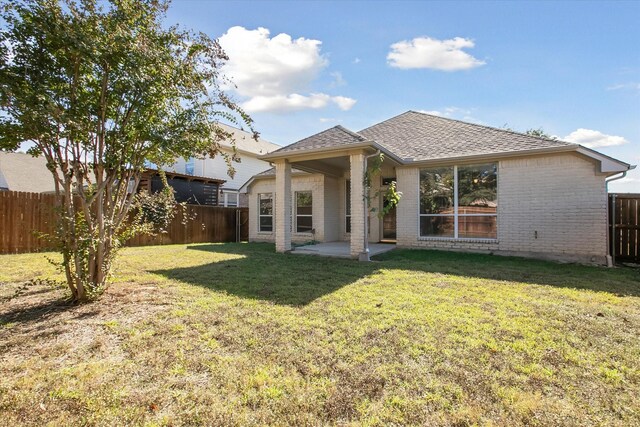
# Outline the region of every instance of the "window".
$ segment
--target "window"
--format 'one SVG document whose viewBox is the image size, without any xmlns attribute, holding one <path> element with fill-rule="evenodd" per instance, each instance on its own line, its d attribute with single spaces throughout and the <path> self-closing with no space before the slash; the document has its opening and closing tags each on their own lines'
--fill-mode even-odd
<svg viewBox="0 0 640 427">
<path fill-rule="evenodd" d="M 224 198 L 223 202 L 225 207 L 237 207 L 238 205 L 238 197 L 239 197 L 238 193 L 230 192 L 225 192 L 224 194 Z"/>
<path fill-rule="evenodd" d="M 345 195 L 346 193 L 345 203 L 346 221 L 345 225 L 345 229 L 346 233 L 350 233 L 351 231 L 351 190 L 350 185 L 351 181 L 347 179 L 346 184 L 346 188 Z"/>
<path fill-rule="evenodd" d="M 312 192 L 310 191 L 295 192 L 295 206 L 296 232 L 301 233 L 309 233 L 313 231 L 312 214 Z"/>
<path fill-rule="evenodd" d="M 185 162 L 185 174 L 188 175 L 194 175 L 195 159 L 192 157 Z"/>
<path fill-rule="evenodd" d="M 424 169 L 420 170 L 420 236 L 425 237 L 460 238 L 465 239 L 497 239 L 497 164 L 488 164 Z"/>
<path fill-rule="evenodd" d="M 273 232 L 273 200 L 272 193 L 258 194 L 259 212 L 259 232 Z"/>
</svg>

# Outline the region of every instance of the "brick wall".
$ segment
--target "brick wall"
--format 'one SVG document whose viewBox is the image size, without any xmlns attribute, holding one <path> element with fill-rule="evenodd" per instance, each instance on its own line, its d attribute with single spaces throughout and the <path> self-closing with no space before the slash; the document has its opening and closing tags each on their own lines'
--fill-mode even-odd
<svg viewBox="0 0 640 427">
<path fill-rule="evenodd" d="M 596 175 L 596 164 L 578 154 L 567 153 L 553 155 L 504 160 L 499 162 L 498 171 L 498 240 L 490 242 L 479 240 L 431 240 L 419 237 L 418 217 L 419 211 L 419 168 L 398 168 L 397 173 L 399 190 L 404 194 L 398 206 L 398 246 L 489 252 L 574 261 L 604 263 L 606 254 L 607 200 L 604 175 Z"/>
<path fill-rule="evenodd" d="M 291 209 L 295 209 L 295 202 L 294 200 L 296 191 L 311 191 L 313 200 L 313 226 L 315 230 L 315 235 L 308 233 L 295 233 L 295 218 L 292 217 L 292 227 L 293 231 L 291 237 L 292 242 L 300 243 L 309 241 L 313 239 L 320 241 L 324 240 L 325 227 L 324 226 L 324 205 L 325 201 L 324 176 L 320 174 L 314 174 L 303 176 L 292 176 L 291 181 L 291 192 L 292 196 Z M 273 222 L 274 228 L 274 232 L 260 232 L 258 226 L 258 194 L 265 193 L 273 193 L 276 198 L 275 191 L 275 178 L 256 180 L 250 187 L 248 192 L 249 214 L 249 241 L 258 241 L 275 242 L 275 227 L 276 223 L 275 212 L 275 198 L 274 201 L 274 218 Z"/>
</svg>

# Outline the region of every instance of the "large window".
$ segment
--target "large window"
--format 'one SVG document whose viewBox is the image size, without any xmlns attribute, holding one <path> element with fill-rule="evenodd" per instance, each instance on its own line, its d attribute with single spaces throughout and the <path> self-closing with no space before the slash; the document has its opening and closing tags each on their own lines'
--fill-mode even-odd
<svg viewBox="0 0 640 427">
<path fill-rule="evenodd" d="M 346 193 L 345 202 L 345 206 L 346 218 L 345 229 L 346 233 L 350 233 L 351 231 L 351 191 L 350 184 L 351 184 L 350 180 L 346 180 L 346 188 L 345 195 Z"/>
<path fill-rule="evenodd" d="M 309 233 L 313 231 L 312 212 L 312 191 L 301 191 L 295 193 L 295 204 L 296 232 L 301 233 Z"/>
<path fill-rule="evenodd" d="M 258 195 L 259 209 L 259 232 L 273 232 L 273 200 L 272 193 L 264 193 Z"/>
<path fill-rule="evenodd" d="M 497 239 L 497 164 L 488 164 L 424 169 L 420 170 L 420 236 L 431 237 L 472 239 Z"/>
</svg>

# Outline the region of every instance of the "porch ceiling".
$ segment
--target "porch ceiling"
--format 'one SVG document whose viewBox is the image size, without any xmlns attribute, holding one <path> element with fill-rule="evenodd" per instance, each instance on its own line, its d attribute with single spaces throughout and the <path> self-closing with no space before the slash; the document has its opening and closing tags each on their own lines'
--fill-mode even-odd
<svg viewBox="0 0 640 427">
<path fill-rule="evenodd" d="M 326 175 L 330 175 L 338 177 L 342 176 L 350 170 L 350 160 L 349 156 L 341 156 L 337 157 L 291 162 L 292 167 L 298 169 L 308 172 L 315 173 L 321 173 Z"/>
</svg>

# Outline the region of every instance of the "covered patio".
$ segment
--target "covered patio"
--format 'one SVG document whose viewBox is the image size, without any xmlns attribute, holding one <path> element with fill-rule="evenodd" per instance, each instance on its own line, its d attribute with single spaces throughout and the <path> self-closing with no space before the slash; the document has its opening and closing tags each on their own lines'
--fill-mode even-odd
<svg viewBox="0 0 640 427">
<path fill-rule="evenodd" d="M 328 257 L 351 258 L 350 242 L 328 242 L 326 243 L 321 243 L 294 247 L 291 252 L 292 254 L 315 255 Z M 370 243 L 368 247 L 370 256 L 378 255 L 392 250 L 396 248 L 396 244 L 384 243 Z"/>
<path fill-rule="evenodd" d="M 337 126 L 304 140 L 261 157 L 275 165 L 274 208 L 273 232 L 277 252 L 292 252 L 292 234 L 298 242 L 304 237 L 301 233 L 302 216 L 311 217 L 310 212 L 301 213 L 303 209 L 296 209 L 296 192 L 300 192 L 302 188 L 292 188 L 292 170 L 297 170 L 324 177 L 316 187 L 307 188 L 313 199 L 313 220 L 308 217 L 310 233 L 306 240 L 316 240 L 323 244 L 295 248 L 294 253 L 311 253 L 330 256 L 348 257 L 365 261 L 372 255 L 389 249 L 389 245 L 377 245 L 381 238 L 378 233 L 381 223 L 375 215 L 370 215 L 364 179 L 369 159 L 381 153 L 385 154 L 385 167 L 391 170 L 401 162 L 376 143 L 341 127 Z M 349 229 L 345 231 L 343 225 L 345 214 L 349 219 Z M 342 196 L 344 184 L 348 187 L 346 202 Z M 380 200 L 376 200 L 375 211 L 379 211 Z M 376 182 L 375 187 L 379 187 L 380 183 Z M 344 212 L 347 205 L 349 212 Z"/>
</svg>

